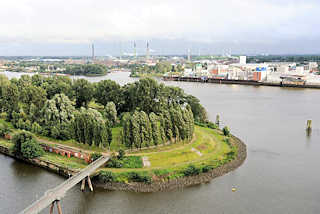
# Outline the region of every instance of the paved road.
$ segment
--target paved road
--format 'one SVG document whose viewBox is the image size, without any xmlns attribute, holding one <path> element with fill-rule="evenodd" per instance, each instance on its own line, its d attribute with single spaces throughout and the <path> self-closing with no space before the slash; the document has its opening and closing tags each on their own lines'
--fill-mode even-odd
<svg viewBox="0 0 320 214">
<path fill-rule="evenodd" d="M 102 156 L 102 157 L 95 161 L 75 175 L 70 178 L 56 187 L 47 191 L 42 197 L 33 203 L 19 214 L 36 214 L 38 213 L 50 205 L 51 203 L 64 197 L 66 192 L 85 178 L 96 171 L 96 170 L 104 164 L 109 160 L 110 156 Z"/>
</svg>

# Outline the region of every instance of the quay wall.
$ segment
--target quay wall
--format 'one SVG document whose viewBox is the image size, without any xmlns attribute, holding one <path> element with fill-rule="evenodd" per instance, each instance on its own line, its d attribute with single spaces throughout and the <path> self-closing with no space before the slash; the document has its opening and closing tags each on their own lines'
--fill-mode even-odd
<svg viewBox="0 0 320 214">
<path fill-rule="evenodd" d="M 31 159 L 27 159 L 21 156 L 18 156 L 16 155 L 7 148 L 3 146 L 0 145 L 0 153 L 18 160 L 21 161 L 43 168 L 47 170 L 58 174 L 62 176 L 67 178 L 76 173 L 77 173 L 77 170 L 72 170 L 52 162 L 42 160 L 38 158 Z"/>
<path fill-rule="evenodd" d="M 220 79 L 209 78 L 191 77 L 173 77 L 165 76 L 164 75 L 163 80 L 168 81 L 175 81 L 194 82 L 210 83 L 221 84 L 231 84 L 244 85 L 261 86 L 265 86 L 282 87 L 301 88 L 305 88 L 320 89 L 320 85 L 316 85 L 306 84 L 305 85 L 291 84 L 276 83 L 264 82 L 260 82 L 252 80 L 240 80 Z"/>
</svg>

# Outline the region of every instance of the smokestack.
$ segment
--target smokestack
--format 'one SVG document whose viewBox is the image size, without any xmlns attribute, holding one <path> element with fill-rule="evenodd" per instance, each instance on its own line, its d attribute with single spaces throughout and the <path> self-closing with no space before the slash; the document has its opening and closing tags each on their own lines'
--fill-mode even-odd
<svg viewBox="0 0 320 214">
<path fill-rule="evenodd" d="M 188 49 L 188 53 L 187 60 L 190 61 L 191 61 L 191 51 L 192 50 Z"/>
<path fill-rule="evenodd" d="M 148 61 L 150 54 L 149 43 L 147 40 L 147 45 L 146 54 L 146 58 Z"/>
<path fill-rule="evenodd" d="M 134 40 L 134 57 L 137 58 L 136 46 L 136 42 Z"/>
<path fill-rule="evenodd" d="M 92 44 L 92 61 L 96 60 L 95 59 L 94 46 L 94 44 Z"/>
</svg>

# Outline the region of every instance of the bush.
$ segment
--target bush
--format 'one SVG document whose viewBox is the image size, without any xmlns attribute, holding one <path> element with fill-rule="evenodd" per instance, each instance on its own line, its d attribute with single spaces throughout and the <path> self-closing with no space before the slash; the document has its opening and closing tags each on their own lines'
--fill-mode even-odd
<svg viewBox="0 0 320 214">
<path fill-rule="evenodd" d="M 94 161 L 95 161 L 101 157 L 102 157 L 102 154 L 100 153 L 94 153 L 92 154 L 91 155 L 91 160 Z"/>
<path fill-rule="evenodd" d="M 22 156 L 26 158 L 31 159 L 44 155 L 44 151 L 40 144 L 36 141 L 36 140 L 32 139 L 21 144 L 21 152 Z"/>
<path fill-rule="evenodd" d="M 213 168 L 214 170 L 214 167 L 210 165 L 206 165 L 201 168 L 201 172 L 204 173 L 211 171 Z"/>
<path fill-rule="evenodd" d="M 10 129 L 6 123 L 2 123 L 4 124 L 0 124 L 0 137 L 3 137 L 10 132 Z"/>
<path fill-rule="evenodd" d="M 17 123 L 16 126 L 17 128 L 22 129 L 26 129 L 25 126 L 26 128 L 24 120 L 20 118 Z"/>
<path fill-rule="evenodd" d="M 125 151 L 122 149 L 121 148 L 118 152 L 118 156 L 116 157 L 120 160 L 124 158 L 123 157 L 125 156 Z"/>
<path fill-rule="evenodd" d="M 195 120 L 195 125 L 196 125 L 207 128 L 215 129 L 219 128 L 218 127 L 216 124 L 209 121 L 208 121 L 204 123 L 196 121 Z"/>
<path fill-rule="evenodd" d="M 12 138 L 12 141 L 14 145 L 13 150 L 15 154 L 20 155 L 21 155 L 22 144 L 35 138 L 33 136 L 31 133 L 25 131 L 21 131 L 21 132 L 14 134 Z"/>
<path fill-rule="evenodd" d="M 170 173 L 169 170 L 165 169 L 156 169 L 158 170 L 154 170 L 153 172 L 156 176 L 160 176 L 167 175 Z"/>
<path fill-rule="evenodd" d="M 8 114 L 6 112 L 2 112 L 1 114 L 0 112 L 0 119 L 7 120 L 8 118 Z"/>
<path fill-rule="evenodd" d="M 230 139 L 229 138 L 225 138 L 224 141 L 228 146 L 232 146 L 230 142 Z"/>
<path fill-rule="evenodd" d="M 222 131 L 224 132 L 222 133 L 226 136 L 230 136 L 230 131 L 228 127 L 229 126 L 225 126 Z"/>
<path fill-rule="evenodd" d="M 113 157 L 107 162 L 106 167 L 109 168 L 141 168 L 143 167 L 143 163 L 141 157 L 137 156 L 127 156 L 129 157 L 124 157 L 121 159 L 120 159 Z"/>
<path fill-rule="evenodd" d="M 31 131 L 34 133 L 39 134 L 41 134 L 42 133 L 42 129 L 40 125 L 36 122 L 35 121 L 32 125 Z"/>
<path fill-rule="evenodd" d="M 111 182 L 113 182 L 115 178 L 115 177 L 112 172 L 108 171 L 101 171 L 98 176 L 99 181 L 106 183 Z"/>
<path fill-rule="evenodd" d="M 60 134 L 60 132 L 58 128 L 54 126 L 53 126 L 50 131 L 51 131 L 51 137 L 57 139 L 59 138 Z"/>
<path fill-rule="evenodd" d="M 184 171 L 183 169 L 183 174 L 186 176 L 191 176 L 200 174 L 200 169 L 193 165 L 189 165 Z"/>
<path fill-rule="evenodd" d="M 233 151 L 231 151 L 226 154 L 227 156 L 228 161 L 229 160 L 233 160 L 235 158 L 236 152 L 232 150 Z"/>
<path fill-rule="evenodd" d="M 140 172 L 129 172 L 128 175 L 128 180 L 130 181 L 137 182 L 141 182 L 150 184 L 152 180 L 151 176 L 148 175 Z"/>
</svg>

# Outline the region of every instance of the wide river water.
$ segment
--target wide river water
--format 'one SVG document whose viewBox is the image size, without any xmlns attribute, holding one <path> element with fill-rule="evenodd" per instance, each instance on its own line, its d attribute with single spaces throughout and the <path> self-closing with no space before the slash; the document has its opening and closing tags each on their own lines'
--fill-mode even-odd
<svg viewBox="0 0 320 214">
<path fill-rule="evenodd" d="M 288 214 L 307 214 L 320 213 L 320 172 L 319 168 L 320 156 L 320 90 L 314 89 L 293 89 L 273 87 L 263 87 L 177 82 L 165 82 L 165 84 L 182 87 L 186 92 L 198 97 L 209 113 L 210 119 L 214 121 L 216 114 L 220 114 L 221 121 L 231 127 L 231 132 L 243 140 L 248 145 L 248 156 L 244 164 L 236 170 L 213 180 L 209 183 L 174 191 L 154 193 L 136 193 L 108 191 L 97 189 L 92 193 L 88 192 L 82 193 L 79 186 L 73 187 L 62 200 L 63 214 L 88 214 L 135 213 L 140 214 L 161 213 L 180 213 L 249 214 L 267 214 L 271 213 Z M 45 170 L 31 166 L 0 154 L 0 214 L 13 214 L 20 211 L 43 194 L 49 188 L 54 188 L 65 179 Z M 91 81 L 97 81 L 101 79 L 111 79 L 123 84 L 137 80 L 128 77 L 129 73 L 113 73 L 103 77 L 85 78 Z M 305 131 L 307 119 L 313 119 L 313 131 L 311 136 L 307 136 Z M 5 72 L 10 78 L 20 74 Z M 232 193 L 232 187 L 236 187 L 237 191 Z M 48 209 L 41 213 L 49 213 Z"/>
</svg>

